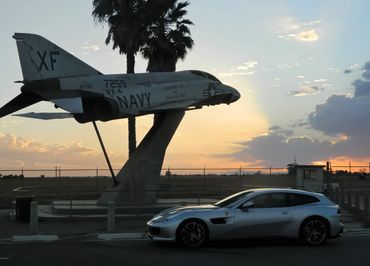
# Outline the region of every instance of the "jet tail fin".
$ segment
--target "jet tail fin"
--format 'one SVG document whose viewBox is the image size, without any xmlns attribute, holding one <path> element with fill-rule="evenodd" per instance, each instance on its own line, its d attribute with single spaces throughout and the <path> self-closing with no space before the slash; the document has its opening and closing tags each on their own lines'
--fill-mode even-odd
<svg viewBox="0 0 370 266">
<path fill-rule="evenodd" d="M 15 33 L 13 37 L 16 41 L 23 75 L 24 82 L 53 78 L 69 76 L 86 75 L 96 75 L 101 73 L 95 69 L 53 43 L 39 35 L 26 33 Z"/>
<path fill-rule="evenodd" d="M 42 98 L 32 93 L 23 93 L 23 92 L 17 96 L 9 102 L 2 107 L 0 109 L 0 118 L 29 106 L 38 102 L 42 100 Z"/>
</svg>

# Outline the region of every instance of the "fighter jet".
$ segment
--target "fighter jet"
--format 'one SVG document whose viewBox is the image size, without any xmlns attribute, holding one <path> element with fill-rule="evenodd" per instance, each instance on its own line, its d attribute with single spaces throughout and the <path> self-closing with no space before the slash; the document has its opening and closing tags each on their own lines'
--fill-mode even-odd
<svg viewBox="0 0 370 266">
<path fill-rule="evenodd" d="M 130 74 L 119 74 L 105 75 L 41 36 L 27 33 L 15 33 L 13 37 L 16 41 L 23 75 L 21 93 L 12 100 L 0 108 L 0 118 L 41 101 L 48 101 L 66 112 L 38 113 L 30 113 L 16 114 L 20 116 L 42 119 L 57 119 L 73 117 L 80 123 L 95 121 L 105 121 L 149 114 L 153 114 L 173 110 L 188 110 L 201 108 L 205 106 L 221 104 L 229 104 L 238 100 L 241 96 L 237 90 L 224 84 L 211 74 L 196 70 L 173 72 Z"/>
</svg>

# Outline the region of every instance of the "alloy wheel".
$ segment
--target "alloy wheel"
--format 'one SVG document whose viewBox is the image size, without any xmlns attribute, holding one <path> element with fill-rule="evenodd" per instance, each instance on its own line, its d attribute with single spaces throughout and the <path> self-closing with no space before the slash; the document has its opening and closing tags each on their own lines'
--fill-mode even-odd
<svg viewBox="0 0 370 266">
<path fill-rule="evenodd" d="M 195 248 L 200 246 L 206 242 L 207 238 L 207 230 L 204 224 L 199 221 L 189 221 L 182 225 L 182 226 L 179 231 L 179 239 L 181 243 L 188 247 Z"/>
<path fill-rule="evenodd" d="M 319 245 L 325 242 L 326 238 L 327 240 L 328 230 L 326 223 L 320 219 L 311 219 L 304 223 L 302 234 L 303 234 L 303 238 L 306 243 L 310 245 Z"/>
</svg>

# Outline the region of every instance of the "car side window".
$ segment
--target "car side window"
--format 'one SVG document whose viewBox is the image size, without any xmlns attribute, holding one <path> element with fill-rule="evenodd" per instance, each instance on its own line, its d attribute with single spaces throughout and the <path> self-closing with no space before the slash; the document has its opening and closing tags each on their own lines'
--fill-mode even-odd
<svg viewBox="0 0 370 266">
<path fill-rule="evenodd" d="M 251 200 L 253 203 L 254 204 L 250 207 L 253 208 L 267 208 L 268 206 L 269 200 L 269 196 L 268 194 L 264 194 L 256 197 Z"/>
<path fill-rule="evenodd" d="M 273 207 L 285 207 L 286 205 L 286 194 L 284 193 L 272 193 L 271 195 L 270 202 L 270 206 Z"/>
<path fill-rule="evenodd" d="M 318 200 L 316 197 L 309 195 L 294 193 L 290 193 L 288 194 L 287 195 L 287 202 L 288 206 L 296 206 L 308 204 L 316 202 L 319 202 L 319 198 Z"/>
<path fill-rule="evenodd" d="M 256 197 L 250 200 L 254 203 L 253 204 L 250 208 L 270 208 L 285 207 L 286 205 L 286 200 L 285 193 L 267 193 Z"/>
</svg>

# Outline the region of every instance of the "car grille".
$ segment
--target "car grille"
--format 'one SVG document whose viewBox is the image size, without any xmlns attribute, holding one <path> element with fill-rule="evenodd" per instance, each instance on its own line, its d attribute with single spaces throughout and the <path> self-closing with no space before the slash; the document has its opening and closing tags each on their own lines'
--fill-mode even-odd
<svg viewBox="0 0 370 266">
<path fill-rule="evenodd" d="M 161 234 L 160 233 L 160 228 L 151 226 L 148 226 L 148 233 L 153 236 Z"/>
</svg>

